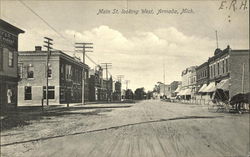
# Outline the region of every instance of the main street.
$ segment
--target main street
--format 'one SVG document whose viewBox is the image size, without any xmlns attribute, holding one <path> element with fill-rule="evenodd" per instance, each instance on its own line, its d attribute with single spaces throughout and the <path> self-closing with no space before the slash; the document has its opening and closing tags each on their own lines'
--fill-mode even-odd
<svg viewBox="0 0 250 157">
<path fill-rule="evenodd" d="M 26 156 L 34 157 L 43 156 L 74 157 L 78 156 L 95 157 L 106 157 L 110 156 L 115 157 L 154 157 L 152 156 L 161 157 L 167 156 L 172 157 L 200 157 L 241 156 L 247 156 L 249 153 L 249 114 L 216 113 L 208 112 L 207 106 L 203 105 L 185 104 L 165 102 L 158 100 L 147 100 L 134 103 L 120 104 L 96 104 L 71 107 L 68 109 L 49 111 L 37 119 L 30 120 L 28 125 L 21 127 L 8 129 L 2 132 L 1 147 L 2 156 Z"/>
</svg>

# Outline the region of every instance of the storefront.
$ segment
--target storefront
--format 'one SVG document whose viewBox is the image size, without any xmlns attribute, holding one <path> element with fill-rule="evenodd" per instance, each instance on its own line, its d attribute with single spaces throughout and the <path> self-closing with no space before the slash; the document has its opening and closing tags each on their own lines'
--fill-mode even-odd
<svg viewBox="0 0 250 157">
<path fill-rule="evenodd" d="M 0 19 L 0 101 L 1 109 L 4 109 L 8 107 L 12 107 L 17 105 L 17 95 L 18 75 L 18 53 L 18 34 L 21 33 L 25 33 L 22 30 Z"/>
</svg>

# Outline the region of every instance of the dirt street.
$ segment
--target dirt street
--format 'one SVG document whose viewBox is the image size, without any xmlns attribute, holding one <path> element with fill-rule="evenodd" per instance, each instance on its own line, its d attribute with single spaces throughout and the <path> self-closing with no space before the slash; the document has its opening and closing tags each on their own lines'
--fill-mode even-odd
<svg viewBox="0 0 250 157">
<path fill-rule="evenodd" d="M 17 127 L 5 130 L 1 134 L 1 156 L 50 157 L 48 156 L 67 157 L 159 157 L 220 157 L 225 156 L 230 157 L 250 155 L 249 136 L 249 114 L 216 113 L 208 112 L 207 106 L 164 102 L 157 100 L 147 100 L 129 104 L 96 104 L 72 107 L 67 110 L 55 110 L 42 115 L 39 119 L 30 120 L 28 125 L 21 127 Z"/>
</svg>

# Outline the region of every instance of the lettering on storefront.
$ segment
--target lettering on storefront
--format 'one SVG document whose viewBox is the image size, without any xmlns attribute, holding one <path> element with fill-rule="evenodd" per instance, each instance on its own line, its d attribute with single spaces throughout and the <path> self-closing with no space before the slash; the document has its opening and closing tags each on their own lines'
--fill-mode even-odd
<svg viewBox="0 0 250 157">
<path fill-rule="evenodd" d="M 17 36 L 14 35 L 2 30 L 0 30 L 0 43 L 4 45 L 1 46 L 5 47 L 8 46 L 12 48 L 17 49 Z"/>
</svg>

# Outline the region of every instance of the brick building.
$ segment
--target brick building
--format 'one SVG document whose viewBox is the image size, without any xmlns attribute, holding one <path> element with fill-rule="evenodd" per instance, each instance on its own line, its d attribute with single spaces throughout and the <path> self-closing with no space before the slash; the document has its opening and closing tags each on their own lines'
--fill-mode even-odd
<svg viewBox="0 0 250 157">
<path fill-rule="evenodd" d="M 89 101 L 103 101 L 107 99 L 105 94 L 106 92 L 106 88 L 104 88 L 103 75 L 103 70 L 101 66 L 97 66 L 95 69 L 91 69 L 89 75 Z"/>
<path fill-rule="evenodd" d="M 203 90 L 208 93 L 210 93 L 211 98 L 214 91 L 219 88 L 219 89 L 223 89 L 226 94 L 227 94 L 229 98 L 238 93 L 247 92 L 249 92 L 249 50 L 233 50 L 228 46 L 227 48 L 223 50 L 217 49 L 216 50 L 213 57 L 212 57 L 208 59 L 209 65 L 209 85 Z"/>
<path fill-rule="evenodd" d="M 20 33 L 24 33 L 24 31 L 12 25 L 1 19 L 0 20 L 0 107 L 1 111 L 5 110 L 8 107 L 16 107 L 17 105 L 17 98 L 18 72 L 17 74 L 18 68 L 18 36 Z"/>
<path fill-rule="evenodd" d="M 81 103 L 82 99 L 83 69 L 84 71 L 85 78 L 84 85 L 85 101 L 87 101 L 88 89 L 88 73 L 89 67 L 81 62 L 77 59 L 66 54 L 61 51 L 52 51 L 49 58 L 48 69 L 48 94 L 49 104 L 53 104 L 57 105 L 63 103 Z M 18 91 L 18 105 L 41 105 L 42 100 L 46 101 L 46 69 L 47 51 L 42 51 L 41 47 L 37 46 L 35 51 L 23 51 L 19 52 L 19 61 L 18 61 L 20 81 L 18 84 L 19 93 Z"/>
</svg>

